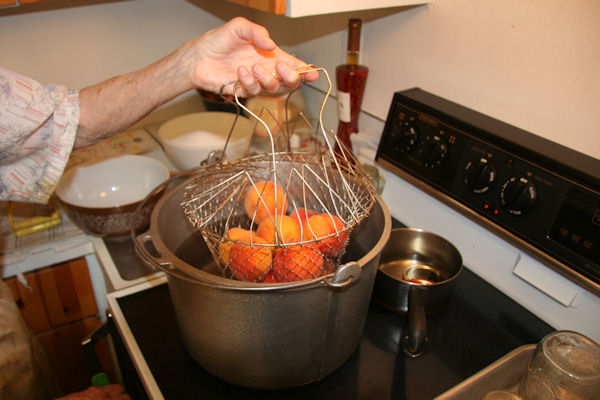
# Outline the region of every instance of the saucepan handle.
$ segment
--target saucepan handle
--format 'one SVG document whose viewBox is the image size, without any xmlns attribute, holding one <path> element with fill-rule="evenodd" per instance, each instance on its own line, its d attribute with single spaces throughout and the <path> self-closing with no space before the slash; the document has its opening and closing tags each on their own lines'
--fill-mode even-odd
<svg viewBox="0 0 600 400">
<path fill-rule="evenodd" d="M 417 357 L 421 355 L 427 338 L 427 328 L 425 308 L 422 294 L 420 288 L 410 285 L 408 296 L 408 311 L 406 333 L 403 339 L 403 350 L 409 357 Z"/>
</svg>

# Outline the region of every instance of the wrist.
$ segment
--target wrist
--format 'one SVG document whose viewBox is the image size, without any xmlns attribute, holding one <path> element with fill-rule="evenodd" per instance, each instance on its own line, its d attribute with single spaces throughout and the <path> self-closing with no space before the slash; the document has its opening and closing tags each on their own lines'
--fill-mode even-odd
<svg viewBox="0 0 600 400">
<path fill-rule="evenodd" d="M 198 42 L 201 38 L 196 38 L 189 41 L 177 50 L 179 66 L 185 76 L 182 80 L 187 90 L 195 89 L 197 88 L 215 92 L 214 85 L 211 85 L 210 78 L 211 74 L 208 59 L 203 48 L 202 44 Z"/>
</svg>

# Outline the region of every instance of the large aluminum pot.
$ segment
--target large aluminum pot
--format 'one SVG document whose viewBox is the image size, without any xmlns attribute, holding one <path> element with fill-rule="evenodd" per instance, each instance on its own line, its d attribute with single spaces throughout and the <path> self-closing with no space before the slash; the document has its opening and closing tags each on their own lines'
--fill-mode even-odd
<svg viewBox="0 0 600 400">
<path fill-rule="evenodd" d="M 153 211 L 148 231 L 136 237 L 136 251 L 149 265 L 160 268 L 167 273 L 169 288 L 184 345 L 192 357 L 205 369 L 219 378 L 238 385 L 266 389 L 290 388 L 322 379 L 342 365 L 352 354 L 360 343 L 381 253 L 390 236 L 391 218 L 386 206 L 378 196 L 369 216 L 354 231 L 342 265 L 335 274 L 307 281 L 293 283 L 267 284 L 237 281 L 221 276 L 201 235 L 188 223 L 180 205 L 187 181 L 165 194 Z"/>
</svg>

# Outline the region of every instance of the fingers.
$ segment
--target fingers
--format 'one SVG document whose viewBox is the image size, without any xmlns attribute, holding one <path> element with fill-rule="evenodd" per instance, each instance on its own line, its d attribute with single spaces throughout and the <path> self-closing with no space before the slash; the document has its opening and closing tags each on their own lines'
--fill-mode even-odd
<svg viewBox="0 0 600 400">
<path fill-rule="evenodd" d="M 118 384 L 109 384 L 109 385 L 98 388 L 109 398 L 121 398 L 125 399 L 130 397 L 125 394 L 124 388 Z"/>
<path fill-rule="evenodd" d="M 275 68 L 277 75 L 281 78 L 281 82 L 284 87 L 289 90 L 295 89 L 298 85 L 300 81 L 300 76 L 298 72 L 294 69 L 290 67 L 286 64 L 281 62 L 276 64 Z"/>
<path fill-rule="evenodd" d="M 70 394 L 61 398 L 56 400 L 131 400 L 130 396 L 127 395 L 124 390 L 123 387 L 117 384 L 111 384 L 109 385 L 100 387 L 96 387 L 92 386 L 83 391 L 75 393 Z"/>
<path fill-rule="evenodd" d="M 269 93 L 276 93 L 282 85 L 287 88 L 295 88 L 299 81 L 299 76 L 297 72 L 293 71 L 283 70 L 286 77 L 283 82 L 280 82 L 273 73 L 268 71 L 260 64 L 256 64 L 252 66 L 252 70 L 251 72 L 244 66 L 238 68 L 238 78 L 243 86 L 243 92 L 238 90 L 238 94 L 245 97 L 257 95 L 262 91 Z"/>
<path fill-rule="evenodd" d="M 241 17 L 237 17 L 226 23 L 227 30 L 235 35 L 240 41 L 236 42 L 238 47 L 231 50 L 229 64 L 244 63 L 237 70 L 238 80 L 242 85 L 237 88 L 237 94 L 243 97 L 256 95 L 262 91 L 269 93 L 276 93 L 282 86 L 289 91 L 296 88 L 300 81 L 300 74 L 294 68 L 304 65 L 303 61 L 296 58 L 276 46 L 266 28 Z M 307 81 L 315 81 L 320 74 L 316 71 L 303 73 L 302 78 Z"/>
<path fill-rule="evenodd" d="M 241 90 L 236 89 L 238 94 L 243 97 L 252 96 L 257 94 L 260 92 L 261 88 L 259 83 L 254 76 L 246 67 L 243 66 L 238 68 L 238 80 L 242 85 Z"/>
<path fill-rule="evenodd" d="M 262 87 L 266 92 L 270 93 L 274 93 L 278 91 L 280 86 L 279 82 L 273 74 L 271 71 L 271 73 L 267 72 L 263 66 L 259 64 L 255 64 L 252 68 L 252 71 Z"/>
</svg>

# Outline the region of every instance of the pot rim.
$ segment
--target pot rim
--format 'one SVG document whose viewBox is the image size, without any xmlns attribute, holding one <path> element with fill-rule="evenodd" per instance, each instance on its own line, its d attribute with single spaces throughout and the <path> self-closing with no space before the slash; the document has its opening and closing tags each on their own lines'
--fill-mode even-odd
<svg viewBox="0 0 600 400">
<path fill-rule="evenodd" d="M 449 284 L 453 281 L 456 280 L 463 270 L 464 266 L 462 256 L 460 252 L 456 246 L 448 240 L 441 236 L 433 232 L 420 228 L 403 227 L 401 228 L 395 228 L 391 230 L 390 235 L 395 231 L 417 232 L 423 234 L 431 235 L 439 239 L 448 244 L 458 257 L 458 261 L 459 267 L 450 277 L 444 280 L 430 284 L 418 284 L 420 283 L 400 279 L 396 276 L 390 274 L 381 268 L 381 263 L 378 269 L 378 273 L 382 273 L 388 278 L 402 285 L 418 287 L 419 288 L 437 287 Z"/>
<path fill-rule="evenodd" d="M 228 290 L 251 291 L 270 291 L 287 290 L 315 286 L 327 285 L 333 287 L 337 285 L 329 283 L 333 280 L 335 273 L 331 273 L 323 276 L 304 281 L 277 283 L 265 283 L 240 281 L 213 274 L 188 264 L 175 255 L 165 244 L 157 233 L 158 215 L 163 206 L 168 200 L 202 173 L 202 168 L 191 174 L 186 174 L 185 180 L 164 194 L 154 207 L 150 220 L 150 226 L 147 232 L 137 235 L 132 231 L 136 252 L 144 261 L 150 265 L 158 268 L 169 275 L 195 283 Z M 375 193 L 375 203 L 379 204 L 384 217 L 384 226 L 381 236 L 375 245 L 362 257 L 358 260 L 349 262 L 338 267 L 338 271 L 345 265 L 357 263 L 361 269 L 370 260 L 382 252 L 389 239 L 391 231 L 391 217 L 387 206 L 381 197 Z M 151 243 L 161 257 L 154 257 L 147 252 L 144 247 L 146 243 Z M 163 182 L 165 186 L 170 182 Z"/>
</svg>

